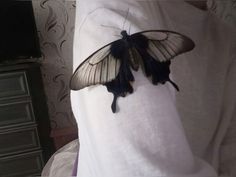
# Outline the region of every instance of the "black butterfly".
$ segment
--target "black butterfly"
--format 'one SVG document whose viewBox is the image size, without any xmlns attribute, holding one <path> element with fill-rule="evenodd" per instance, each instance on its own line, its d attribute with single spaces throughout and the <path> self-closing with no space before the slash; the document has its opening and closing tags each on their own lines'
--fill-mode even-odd
<svg viewBox="0 0 236 177">
<path fill-rule="evenodd" d="M 126 31 L 121 31 L 122 38 L 106 45 L 95 52 L 79 65 L 72 77 L 70 83 L 71 90 L 78 90 L 91 85 L 102 84 L 106 86 L 108 91 L 113 93 L 114 97 L 113 102 L 111 107 L 114 114 L 116 111 L 116 101 L 119 96 L 125 97 L 127 93 L 133 93 L 133 88 L 130 83 L 135 80 L 130 68 L 137 71 L 141 65 L 146 76 L 151 78 L 153 84 L 156 85 L 159 83 L 164 84 L 167 80 L 174 86 L 176 90 L 179 90 L 178 86 L 169 78 L 170 71 L 169 67 L 171 63 L 172 58 L 182 53 L 192 50 L 195 46 L 193 41 L 189 38 L 176 32 L 163 30 L 151 30 L 147 31 L 144 31 L 128 35 Z"/>
</svg>

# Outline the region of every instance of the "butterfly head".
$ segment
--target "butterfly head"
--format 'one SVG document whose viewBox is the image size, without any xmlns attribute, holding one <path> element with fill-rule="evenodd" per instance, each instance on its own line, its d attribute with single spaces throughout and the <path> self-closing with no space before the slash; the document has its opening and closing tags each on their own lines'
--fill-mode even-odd
<svg viewBox="0 0 236 177">
<path fill-rule="evenodd" d="M 127 39 L 129 35 L 127 33 L 124 29 L 122 32 L 121 30 L 121 34 L 123 39 Z"/>
</svg>

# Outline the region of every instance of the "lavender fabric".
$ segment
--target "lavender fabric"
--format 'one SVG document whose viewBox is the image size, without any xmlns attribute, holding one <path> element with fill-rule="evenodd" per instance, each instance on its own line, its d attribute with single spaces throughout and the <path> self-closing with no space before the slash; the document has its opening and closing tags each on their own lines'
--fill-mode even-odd
<svg viewBox="0 0 236 177">
<path fill-rule="evenodd" d="M 78 152 L 73 166 L 72 177 L 77 176 L 77 172 L 78 160 Z"/>
</svg>

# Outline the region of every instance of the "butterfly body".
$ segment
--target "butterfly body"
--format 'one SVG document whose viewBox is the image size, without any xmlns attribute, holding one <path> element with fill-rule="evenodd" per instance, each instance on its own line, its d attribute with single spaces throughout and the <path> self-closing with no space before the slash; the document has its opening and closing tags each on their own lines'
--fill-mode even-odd
<svg viewBox="0 0 236 177">
<path fill-rule="evenodd" d="M 172 31 L 156 30 L 145 31 L 129 35 L 125 30 L 121 31 L 122 38 L 106 45 L 88 57 L 77 69 L 72 76 L 70 85 L 72 90 L 78 90 L 91 85 L 102 84 L 106 86 L 108 91 L 113 93 L 114 97 L 113 102 L 111 107 L 113 112 L 116 112 L 116 104 L 117 98 L 121 96 L 124 97 L 129 93 L 133 93 L 132 83 L 135 79 L 131 70 L 137 71 L 141 67 L 146 77 L 150 78 L 154 85 L 163 84 L 168 81 L 173 85 L 176 90 L 179 90 L 178 86 L 169 79 L 171 59 L 179 54 L 192 50 L 194 48 L 194 44 L 191 39 L 181 34 Z"/>
</svg>

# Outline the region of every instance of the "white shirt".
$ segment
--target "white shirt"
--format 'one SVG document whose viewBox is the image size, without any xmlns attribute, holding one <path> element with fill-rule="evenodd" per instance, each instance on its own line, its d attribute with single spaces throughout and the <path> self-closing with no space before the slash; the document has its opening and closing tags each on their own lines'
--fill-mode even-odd
<svg viewBox="0 0 236 177">
<path fill-rule="evenodd" d="M 113 98 L 111 93 L 108 93 L 104 86 L 97 86 L 77 91 L 72 91 L 71 96 L 72 106 L 79 128 L 80 145 L 78 169 L 78 177 L 191 177 L 214 177 L 219 170 L 224 170 L 219 167 L 220 162 L 226 163 L 223 158 L 230 157 L 224 154 L 231 151 L 224 151 L 223 141 L 230 127 L 235 111 L 235 83 L 236 67 L 233 31 L 208 12 L 201 11 L 181 1 L 151 1 L 117 0 L 110 1 L 102 0 L 79 0 L 77 6 L 74 46 L 74 69 L 93 52 L 109 42 L 116 40 L 120 31 L 106 27 L 100 25 L 113 26 L 122 29 L 127 10 L 129 9 L 129 15 L 125 21 L 124 28 L 128 31 L 130 25 L 130 33 L 151 29 L 165 29 L 179 32 L 190 37 L 194 41 L 196 46 L 194 50 L 175 58 L 171 64 L 172 77 L 181 89 L 177 94 L 170 84 L 154 86 L 140 71 L 134 74 L 135 78 L 134 87 L 134 93 L 123 98 L 119 98 L 117 103 L 119 110 L 117 114 L 112 113 L 110 107 Z M 224 155 L 220 156 L 222 151 Z"/>
</svg>

